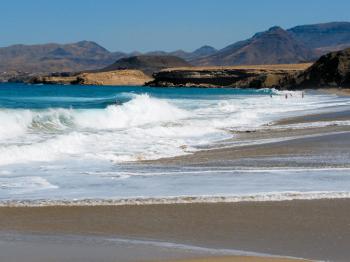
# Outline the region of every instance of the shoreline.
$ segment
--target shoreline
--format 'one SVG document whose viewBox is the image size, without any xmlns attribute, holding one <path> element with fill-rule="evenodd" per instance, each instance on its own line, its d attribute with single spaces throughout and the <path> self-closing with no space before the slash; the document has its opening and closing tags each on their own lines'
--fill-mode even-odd
<svg viewBox="0 0 350 262">
<path fill-rule="evenodd" d="M 314 191 L 308 192 L 290 191 L 288 192 L 266 193 L 261 193 L 241 195 L 231 195 L 227 194 L 223 195 L 185 195 L 170 197 L 142 197 L 120 198 L 112 199 L 114 198 L 97 199 L 90 198 L 75 200 L 67 200 L 53 199 L 45 200 L 41 199 L 37 200 L 0 200 L 0 208 L 26 208 L 65 207 L 114 207 L 127 206 L 131 207 L 136 206 L 171 205 L 192 204 L 217 204 L 254 202 L 258 203 L 271 202 L 279 202 L 305 200 L 305 201 L 320 200 L 327 200 L 350 199 L 350 192 L 340 191 Z M 350 166 L 349 168 L 333 168 L 325 169 L 330 171 L 335 170 L 350 170 Z M 299 171 L 295 169 L 290 169 L 290 171 Z"/>
<path fill-rule="evenodd" d="M 28 202 L 19 200 L 15 206 L 0 206 L 0 260 L 6 261 L 15 258 L 19 261 L 36 262 L 46 262 L 52 255 L 61 262 L 71 261 L 73 256 L 76 262 L 91 259 L 107 261 L 139 262 L 144 261 L 194 262 L 231 261 L 263 262 L 268 261 L 284 262 L 295 261 L 294 257 L 315 260 L 347 261 L 350 257 L 348 246 L 350 242 L 350 197 L 338 192 L 338 198 L 330 199 L 327 194 L 306 200 L 303 194 L 299 200 L 296 192 L 291 192 L 290 199 L 277 200 L 272 198 L 266 198 L 258 202 L 248 195 L 246 201 L 221 197 L 196 198 L 189 196 L 174 198 L 171 203 L 154 198 L 144 199 L 140 198 L 130 205 L 129 199 L 106 203 L 106 200 L 89 200 L 71 205 L 63 200 L 59 206 L 57 202 L 44 201 L 35 206 L 27 206 Z M 138 162 L 139 165 L 195 167 L 215 167 L 239 168 L 247 170 L 258 169 L 318 169 L 350 169 L 348 158 L 350 145 L 350 126 L 330 125 L 308 129 L 288 128 L 277 129 L 269 128 L 255 132 L 235 132 L 236 137 L 229 142 L 226 147 L 198 151 L 192 154 L 171 158 Z M 338 112 L 329 112 L 281 120 L 274 124 L 279 126 L 324 121 L 335 120 L 350 121 L 350 110 Z M 249 251 L 247 256 L 235 255 L 231 257 L 219 252 L 203 253 L 203 249 L 222 250 Z M 261 143 L 246 145 L 233 144 L 253 140 Z M 196 247 L 192 249 L 175 249 L 174 245 Z M 111 241 L 115 239 L 126 239 L 131 241 L 127 242 Z M 270 255 L 283 256 L 276 258 L 268 257 Z M 250 251 L 259 255 L 249 256 Z M 294 158 L 303 157 L 303 162 Z"/>
</svg>

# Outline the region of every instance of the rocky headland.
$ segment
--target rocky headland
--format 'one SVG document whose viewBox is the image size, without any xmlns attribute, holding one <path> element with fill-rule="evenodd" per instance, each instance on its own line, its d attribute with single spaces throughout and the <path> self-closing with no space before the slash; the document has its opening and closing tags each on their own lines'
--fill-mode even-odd
<svg viewBox="0 0 350 262">
<path fill-rule="evenodd" d="M 268 65 L 235 66 L 227 67 L 189 67 L 166 69 L 154 74 L 154 80 L 146 84 L 148 85 L 162 87 L 190 87 L 194 86 L 207 87 L 224 87 L 247 88 L 278 88 L 284 85 L 287 79 L 292 79 L 312 65 L 309 63 L 304 63 L 302 64 L 290 64 Z"/>
</svg>

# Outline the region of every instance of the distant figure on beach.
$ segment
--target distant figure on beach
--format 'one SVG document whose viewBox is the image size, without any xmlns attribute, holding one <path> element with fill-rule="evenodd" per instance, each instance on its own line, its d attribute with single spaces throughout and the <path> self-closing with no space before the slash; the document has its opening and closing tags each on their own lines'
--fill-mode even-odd
<svg viewBox="0 0 350 262">
<path fill-rule="evenodd" d="M 286 93 L 285 95 L 285 99 L 288 99 L 288 95 Z"/>
<path fill-rule="evenodd" d="M 302 98 L 304 98 L 304 92 L 302 92 Z"/>
</svg>

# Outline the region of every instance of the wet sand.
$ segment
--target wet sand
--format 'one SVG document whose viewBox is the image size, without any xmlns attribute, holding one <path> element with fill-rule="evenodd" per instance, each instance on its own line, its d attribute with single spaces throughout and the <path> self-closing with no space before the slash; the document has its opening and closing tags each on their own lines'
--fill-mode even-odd
<svg viewBox="0 0 350 262">
<path fill-rule="evenodd" d="M 23 235 L 30 234 L 65 236 L 75 235 L 83 238 L 96 237 L 109 237 L 163 241 L 218 249 L 232 249 L 287 256 L 337 261 L 347 261 L 350 257 L 350 250 L 347 246 L 350 242 L 350 200 L 346 199 L 336 200 L 307 200 L 272 202 L 255 202 L 200 204 L 186 204 L 134 206 L 42 207 L 8 208 L 4 207 L 0 208 L 0 243 L 3 237 L 3 232 L 16 232 Z M 111 250 L 100 248 L 100 254 L 96 239 L 93 243 L 94 256 L 101 259 Z M 78 252 L 87 249 L 91 244 L 86 244 L 82 241 L 78 241 L 85 249 L 81 247 L 75 249 L 77 253 L 72 252 L 79 262 L 79 255 L 84 256 Z M 202 254 L 180 252 L 176 258 L 192 256 L 204 257 Z M 0 244 L 0 257 L 11 251 L 7 244 L 5 251 Z M 14 241 L 16 249 L 26 242 Z M 126 249 L 118 255 L 123 257 L 131 251 Z M 45 241 L 44 245 L 39 244 L 38 248 L 48 245 L 50 241 Z M 169 258 L 163 255 L 162 259 L 172 259 L 171 252 Z M 153 259 L 148 252 L 148 259 Z M 134 247 L 135 252 L 139 250 Z M 55 241 L 60 243 L 65 241 Z"/>
<path fill-rule="evenodd" d="M 320 92 L 324 92 L 330 94 L 335 94 L 341 96 L 350 96 L 350 88 L 328 88 L 326 89 L 319 89 Z"/>
</svg>

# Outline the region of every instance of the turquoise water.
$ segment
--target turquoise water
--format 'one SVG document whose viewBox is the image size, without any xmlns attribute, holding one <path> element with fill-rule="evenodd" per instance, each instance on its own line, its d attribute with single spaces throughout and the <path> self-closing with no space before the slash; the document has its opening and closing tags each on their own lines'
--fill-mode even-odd
<svg viewBox="0 0 350 262">
<path fill-rule="evenodd" d="M 210 99 L 225 98 L 225 96 L 240 95 L 260 95 L 265 96 L 275 93 L 271 90 L 265 89 L 264 90 L 244 89 L 229 89 L 225 88 L 219 89 L 177 88 L 165 88 L 135 87 L 115 87 L 87 86 L 37 85 L 15 84 L 5 84 L 0 84 L 0 108 L 7 108 L 41 109 L 50 108 L 63 108 L 86 109 L 103 108 L 116 103 L 125 103 L 131 99 L 130 94 L 143 94 L 147 93 L 153 97 L 167 99 Z"/>
<path fill-rule="evenodd" d="M 332 95 L 308 94 L 303 98 L 300 92 L 282 92 L 273 90 L 237 89 L 168 88 L 80 86 L 31 85 L 17 84 L 0 84 L 0 201 L 35 200 L 113 199 L 143 197 L 148 198 L 178 197 L 185 196 L 208 197 L 220 195 L 235 197 L 248 196 L 287 198 L 295 195 L 294 191 L 302 197 L 319 196 L 317 192 L 350 191 L 349 169 L 327 170 L 241 170 L 233 166 L 223 167 L 219 165 L 209 168 L 204 166 L 190 167 L 183 165 L 174 167 L 166 166 L 138 165 L 139 160 L 149 160 L 191 154 L 201 149 L 225 145 L 230 138 L 230 145 L 235 145 L 235 136 L 233 131 L 257 130 L 266 128 L 269 123 L 288 116 L 293 116 L 350 105 L 348 99 Z"/>
</svg>

